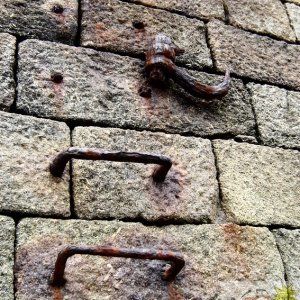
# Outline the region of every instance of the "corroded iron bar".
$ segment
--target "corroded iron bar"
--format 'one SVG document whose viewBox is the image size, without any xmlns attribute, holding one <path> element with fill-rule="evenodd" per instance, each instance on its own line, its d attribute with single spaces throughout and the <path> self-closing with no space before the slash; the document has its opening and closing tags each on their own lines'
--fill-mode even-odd
<svg viewBox="0 0 300 300">
<path fill-rule="evenodd" d="M 174 72 L 171 74 L 171 78 L 182 87 L 192 95 L 195 96 L 202 97 L 207 99 L 212 98 L 219 98 L 223 97 L 228 93 L 230 82 L 230 75 L 229 70 L 226 70 L 224 81 L 218 85 L 214 86 L 207 85 L 200 82 L 185 71 L 183 69 L 176 67 Z"/>
<path fill-rule="evenodd" d="M 146 153 L 134 152 L 119 152 L 99 150 L 100 149 L 84 148 L 71 147 L 66 150 L 59 153 L 52 162 L 50 166 L 50 171 L 52 175 L 57 177 L 61 177 L 67 164 L 70 159 L 95 160 L 101 160 L 123 162 L 130 162 L 148 164 L 156 164 L 161 165 L 156 169 L 155 169 L 152 176 L 154 181 L 159 182 L 164 181 L 166 176 L 172 165 L 171 159 L 166 156 L 162 155 L 150 154 Z"/>
<path fill-rule="evenodd" d="M 133 249 L 110 247 L 105 247 L 97 246 L 93 247 L 85 246 L 67 246 L 59 252 L 55 265 L 55 268 L 50 279 L 50 285 L 59 287 L 64 285 L 66 281 L 64 278 L 64 273 L 66 265 L 67 259 L 72 256 L 77 254 L 94 255 L 104 256 L 119 257 L 139 259 L 156 260 L 161 260 L 170 262 L 171 266 L 166 269 L 163 274 L 163 278 L 168 281 L 174 280 L 176 276 L 181 270 L 184 267 L 185 263 L 183 256 L 181 254 L 169 251 L 156 250 L 150 249 Z"/>
<path fill-rule="evenodd" d="M 145 70 L 150 80 L 151 81 L 159 85 L 165 85 L 168 79 L 170 78 L 188 92 L 193 95 L 209 99 L 212 98 L 219 98 L 224 96 L 228 93 L 230 86 L 230 73 L 227 69 L 223 82 L 218 85 L 214 86 L 207 85 L 202 83 L 182 69 L 175 65 L 175 57 L 181 55 L 185 52 L 180 48 L 167 36 L 159 32 L 151 42 L 145 54 L 146 58 L 145 66 Z"/>
</svg>

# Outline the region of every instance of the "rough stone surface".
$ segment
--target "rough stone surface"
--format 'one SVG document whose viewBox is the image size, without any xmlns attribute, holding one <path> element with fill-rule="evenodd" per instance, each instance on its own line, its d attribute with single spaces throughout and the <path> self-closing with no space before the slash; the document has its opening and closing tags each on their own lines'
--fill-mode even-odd
<svg viewBox="0 0 300 300">
<path fill-rule="evenodd" d="M 148 98 L 139 97 L 138 91 L 144 81 L 141 61 L 131 58 L 107 53 L 103 53 L 89 49 L 78 48 L 47 42 L 34 41 L 30 40 L 20 44 L 19 78 L 18 91 L 17 110 L 43 117 L 48 117 L 65 120 L 87 121 L 107 126 L 159 130 L 174 133 L 191 133 L 202 136 L 226 134 L 236 135 L 240 134 L 253 135 L 254 120 L 250 104 L 250 95 L 240 80 L 233 80 L 229 94 L 221 100 L 214 99 L 210 102 L 188 95 L 176 86 L 172 84 L 164 89 L 158 89 L 152 88 L 152 95 Z M 215 84 L 222 81 L 223 77 L 194 71 L 193 75 L 206 84 Z M 60 72 L 63 76 L 63 82 L 59 84 L 53 83 L 50 79 L 55 72 Z"/>
<path fill-rule="evenodd" d="M 276 84 L 285 85 L 300 91 L 300 71 L 299 66 L 300 45 L 292 45 L 285 42 L 277 41 L 270 38 L 261 36 L 244 31 L 231 26 L 228 26 L 219 21 L 213 21 L 208 24 L 209 39 L 212 50 L 212 54 L 215 60 L 217 69 L 224 71 L 227 66 L 231 68 L 232 72 L 238 75 L 248 77 L 253 79 Z"/>
<path fill-rule="evenodd" d="M 0 2 L 0 31 L 6 32 L 24 37 L 37 38 L 55 41 L 59 41 L 65 43 L 73 44 L 77 30 L 77 18 L 78 4 L 76 0 L 37 0 L 33 1 L 21 0 L 6 0 Z M 54 13 L 54 7 L 63 7 L 63 13 Z"/>
<path fill-rule="evenodd" d="M 252 101 L 255 111 L 260 138 L 264 144 L 274 146 L 281 146 L 299 148 L 300 150 L 300 93 L 286 90 L 274 86 L 254 84 L 250 83 L 248 87 L 252 96 Z"/>
<path fill-rule="evenodd" d="M 54 121 L 40 119 L 2 112 L 0 112 L 0 172 L 3 176 L 0 176 L 0 211 L 46 215 L 69 216 L 69 211 L 68 174 L 62 179 L 54 178 L 49 171 L 49 165 L 51 161 L 57 153 L 69 145 L 69 129 L 65 124 Z"/>
<path fill-rule="evenodd" d="M 129 2 L 133 2 L 169 10 L 172 11 L 179 12 L 185 14 L 189 16 L 196 17 L 207 20 L 213 18 L 224 19 L 224 13 L 223 4 L 221 0 L 167 0 L 129 0 Z"/>
<path fill-rule="evenodd" d="M 287 13 L 283 4 L 280 0 L 238 0 L 240 1 L 232 0 L 225 0 L 228 9 L 229 15 L 229 20 L 232 25 L 240 27 L 248 30 L 252 30 L 256 32 L 275 36 L 279 38 L 285 39 L 289 41 L 295 41 L 295 35 L 290 25 L 289 19 Z"/>
<path fill-rule="evenodd" d="M 285 2 L 295 3 L 296 4 L 300 4 L 300 0 L 286 0 Z"/>
<path fill-rule="evenodd" d="M 176 59 L 180 62 L 183 62 L 186 66 L 195 67 L 212 66 L 212 62 L 210 56 L 210 52 L 207 46 L 205 35 L 206 29 L 204 23 L 198 20 L 189 18 L 164 11 L 133 4 L 126 3 L 115 0 L 84 0 L 82 7 L 83 11 L 81 44 L 84 46 L 89 46 L 116 52 L 121 52 L 137 54 L 142 54 L 148 47 L 148 45 L 157 33 L 162 32 L 170 37 L 177 45 L 186 50 L 186 53 Z M 144 27 L 139 23 L 143 22 Z M 140 27 L 134 28 L 139 25 Z"/>
<path fill-rule="evenodd" d="M 114 151 L 123 151 L 155 153 L 169 156 L 174 163 L 164 183 L 153 183 L 152 173 L 158 166 L 129 163 L 75 160 L 73 164 L 73 180 L 75 211 L 80 218 L 91 219 L 97 218 L 136 219 L 140 217 L 149 221 L 163 221 L 167 220 L 193 222 L 208 222 L 213 220 L 215 216 L 218 197 L 218 186 L 213 154 L 210 141 L 199 138 L 185 137 L 177 135 L 168 135 L 160 133 L 138 132 L 130 130 L 110 129 L 91 127 L 77 127 L 74 132 L 72 140 L 74 146 L 85 147 L 85 146 Z"/>
<path fill-rule="evenodd" d="M 300 41 L 300 6 L 291 3 L 287 3 L 286 6 L 287 11 L 289 15 L 291 22 L 291 24 L 294 29 L 298 42 Z M 300 2 L 299 3 L 300 5 Z"/>
<path fill-rule="evenodd" d="M 8 110 L 12 104 L 14 100 L 15 88 L 14 84 L 13 71 L 14 60 L 16 44 L 16 38 L 8 34 L 4 33 L 0 33 L 0 91 L 1 89 L 0 98 L 0 110 Z"/>
<path fill-rule="evenodd" d="M 14 264 L 14 250 L 15 228 L 14 220 L 8 217 L 0 216 L 0 227 L 1 225 L 0 238 L 1 241 L 0 246 L 0 300 L 14 300 L 14 288 L 13 284 L 14 280 L 13 270 Z"/>
<path fill-rule="evenodd" d="M 222 199 L 222 205 L 229 221 L 241 224 L 295 226 L 300 226 L 300 151 L 277 149 L 262 146 L 218 140 L 213 143 L 217 159 L 217 167 L 219 172 L 219 176 Z"/>
<path fill-rule="evenodd" d="M 25 219 L 18 224 L 16 266 L 16 296 L 17 300 L 38 299 L 118 299 L 122 300 L 129 299 L 157 300 L 184 299 L 243 299 L 242 295 L 247 294 L 248 299 L 254 299 L 255 294 L 258 289 L 265 289 L 266 299 L 274 299 L 275 290 L 274 286 L 278 286 L 284 282 L 283 267 L 273 235 L 265 228 L 241 227 L 232 224 L 220 225 L 196 225 L 169 226 L 160 228 L 143 226 L 138 223 L 126 223 L 110 221 L 93 221 L 34 219 Z M 79 255 L 75 255 L 68 260 L 65 275 L 68 283 L 61 289 L 54 289 L 48 286 L 48 279 L 52 272 L 57 254 L 66 244 L 97 245 L 111 245 L 119 247 L 138 247 L 170 250 L 182 253 L 186 261 L 185 267 L 179 274 L 174 282 L 169 284 L 161 279 L 161 271 L 165 262 Z"/>
<path fill-rule="evenodd" d="M 279 229 L 273 231 L 281 256 L 283 260 L 286 274 L 287 278 L 287 284 L 291 286 L 293 289 L 298 291 L 296 299 L 299 300 L 300 298 L 300 254 L 299 256 L 300 250 L 300 230 L 295 230 Z"/>
</svg>

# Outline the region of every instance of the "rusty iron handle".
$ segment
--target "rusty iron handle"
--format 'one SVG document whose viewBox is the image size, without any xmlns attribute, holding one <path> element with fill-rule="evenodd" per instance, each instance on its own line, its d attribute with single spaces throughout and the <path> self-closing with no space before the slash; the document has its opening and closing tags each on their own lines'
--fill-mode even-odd
<svg viewBox="0 0 300 300">
<path fill-rule="evenodd" d="M 223 82 L 218 85 L 214 86 L 207 85 L 200 82 L 185 71 L 177 66 L 176 67 L 175 60 L 176 56 L 182 55 L 185 51 L 180 48 L 167 36 L 159 32 L 154 38 L 149 45 L 147 50 L 145 53 L 146 58 L 145 65 L 145 70 L 150 81 L 158 85 L 165 85 L 170 78 L 188 92 L 192 95 L 208 99 L 215 98 L 220 98 L 224 96 L 229 92 L 230 86 L 230 73 L 228 68 L 227 70 Z M 144 93 L 148 98 L 150 92 L 145 93 L 146 88 L 140 88 L 140 94 L 142 97 Z"/>
<path fill-rule="evenodd" d="M 50 171 L 53 176 L 60 177 L 62 176 L 67 163 L 71 158 L 86 160 L 101 160 L 123 162 L 129 162 L 149 164 L 156 164 L 161 165 L 156 169 L 155 169 L 152 176 L 154 181 L 159 182 L 164 181 L 166 176 L 172 165 L 171 159 L 166 156 L 136 152 L 118 152 L 99 150 L 100 149 L 84 148 L 71 147 L 59 153 L 55 158 L 50 165 Z"/>
<path fill-rule="evenodd" d="M 50 281 L 50 285 L 59 287 L 64 285 L 66 281 L 64 278 L 64 273 L 66 265 L 67 259 L 72 256 L 77 254 L 105 256 L 118 257 L 133 258 L 137 259 L 160 260 L 171 262 L 171 266 L 166 269 L 163 274 L 163 278 L 168 281 L 172 281 L 185 265 L 185 261 L 182 255 L 178 253 L 169 251 L 158 250 L 148 249 L 133 249 L 110 247 L 105 247 L 97 246 L 93 247 L 85 246 L 67 246 L 59 252 L 55 265 L 54 271 L 51 276 Z"/>
</svg>

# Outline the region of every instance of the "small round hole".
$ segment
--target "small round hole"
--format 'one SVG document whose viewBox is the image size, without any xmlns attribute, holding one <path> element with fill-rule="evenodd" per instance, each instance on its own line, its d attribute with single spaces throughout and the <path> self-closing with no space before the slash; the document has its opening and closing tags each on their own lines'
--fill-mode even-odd
<svg viewBox="0 0 300 300">
<path fill-rule="evenodd" d="M 61 4 L 56 4 L 58 5 L 54 5 L 52 8 L 52 11 L 55 13 L 59 14 L 63 13 L 64 9 L 63 6 L 59 5 Z"/>
<path fill-rule="evenodd" d="M 142 21 L 136 21 L 136 20 L 132 22 L 133 27 L 137 29 L 144 29 L 145 25 Z"/>
<path fill-rule="evenodd" d="M 54 73 L 56 74 L 51 75 L 51 79 L 53 82 L 58 84 L 62 82 L 63 81 L 63 77 L 62 74 L 58 73 Z"/>
</svg>

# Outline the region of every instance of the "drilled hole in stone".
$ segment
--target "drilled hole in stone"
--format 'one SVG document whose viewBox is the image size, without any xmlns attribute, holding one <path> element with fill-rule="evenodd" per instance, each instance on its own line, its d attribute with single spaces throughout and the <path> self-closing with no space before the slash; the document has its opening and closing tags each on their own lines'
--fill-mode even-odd
<svg viewBox="0 0 300 300">
<path fill-rule="evenodd" d="M 52 9 L 53 12 L 59 14 L 63 13 L 64 9 L 63 6 L 62 6 L 59 4 L 55 5 L 54 5 Z"/>
<path fill-rule="evenodd" d="M 51 79 L 53 82 L 58 84 L 62 82 L 63 81 L 63 77 L 62 74 L 58 73 L 53 73 L 55 74 L 51 75 Z"/>
<path fill-rule="evenodd" d="M 138 21 L 136 20 L 132 22 L 133 27 L 137 29 L 144 29 L 145 25 L 142 21 Z"/>
</svg>

